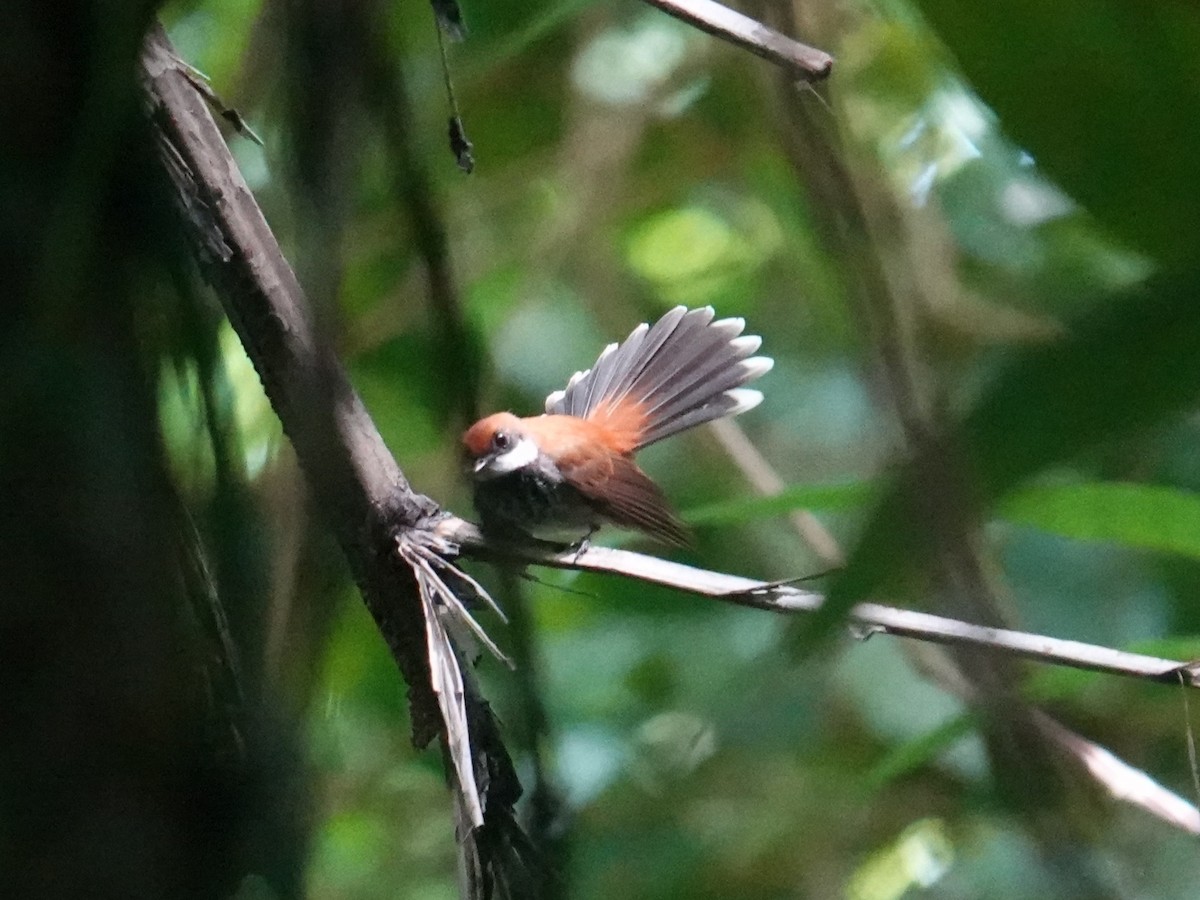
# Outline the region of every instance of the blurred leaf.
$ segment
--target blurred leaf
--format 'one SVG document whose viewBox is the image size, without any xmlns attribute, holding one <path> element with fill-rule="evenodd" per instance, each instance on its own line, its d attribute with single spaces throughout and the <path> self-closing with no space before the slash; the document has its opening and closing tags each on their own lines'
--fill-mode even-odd
<svg viewBox="0 0 1200 900">
<path fill-rule="evenodd" d="M 400 334 L 360 355 L 352 361 L 352 377 L 385 441 L 399 452 L 407 455 L 439 445 L 441 437 L 436 427 L 436 416 L 444 413 L 450 400 L 443 388 L 446 369 L 436 351 L 435 339 L 422 334 Z"/>
<path fill-rule="evenodd" d="M 1006 499 L 998 511 L 1008 521 L 1076 539 L 1114 541 L 1127 546 L 1200 558 L 1200 494 L 1159 486 L 1128 483 L 1086 483 L 1078 484 L 1030 486 Z"/>
<path fill-rule="evenodd" d="M 838 65 L 844 78 L 851 78 L 858 89 L 859 103 L 871 102 L 890 107 L 890 118 L 893 123 L 908 110 L 923 103 L 939 87 L 943 74 L 944 52 L 940 53 L 936 40 L 930 33 L 915 22 L 897 18 L 867 21 L 863 27 L 849 34 L 839 55 Z"/>
<path fill-rule="evenodd" d="M 684 521 L 693 526 L 710 526 L 736 524 L 786 514 L 797 509 L 839 511 L 858 507 L 865 503 L 876 486 L 871 483 L 852 481 L 840 483 L 811 485 L 807 484 L 793 485 L 774 495 L 763 497 L 743 497 L 706 505 L 690 510 L 683 514 Z"/>
<path fill-rule="evenodd" d="M 676 689 L 676 677 L 674 663 L 664 654 L 653 654 L 645 657 L 630 668 L 624 679 L 624 685 L 630 693 L 644 703 L 661 706 L 665 706 Z"/>
<path fill-rule="evenodd" d="M 1200 147 L 1200 117 L 1180 114 L 1200 107 L 1200 80 L 1195 76 L 1200 37 L 1200 7 L 1187 3 L 1128 4 L 1099 0 L 1047 3 L 1030 0 L 1002 0 L 981 8 L 951 0 L 917 0 L 921 8 L 986 102 L 998 113 L 1007 131 L 1033 154 L 1039 164 L 1113 232 L 1162 262 L 1180 262 L 1194 255 L 1195 210 L 1200 209 L 1200 179 L 1195 177 Z"/>
<path fill-rule="evenodd" d="M 1078 323 L 1065 341 L 1025 351 L 1007 365 L 971 412 L 951 432 L 951 443 L 961 448 L 974 473 L 973 486 L 987 502 L 1014 488 L 1019 481 L 1052 463 L 1064 461 L 1106 439 L 1133 434 L 1192 403 L 1200 389 L 1200 271 L 1160 277 L 1117 297 L 1109 307 Z"/>
<path fill-rule="evenodd" d="M 984 510 L 1024 479 L 1051 464 L 1062 462 L 1107 439 L 1132 434 L 1176 411 L 1194 399 L 1200 388 L 1200 275 L 1162 277 L 1115 300 L 1110 308 L 1079 323 L 1067 340 L 1025 351 L 1004 368 L 970 412 L 949 427 L 942 438 L 919 450 L 884 495 L 843 572 L 833 582 L 825 606 L 809 620 L 811 637 L 828 633 L 852 605 L 888 584 L 894 591 L 905 578 L 927 567 L 935 546 L 935 523 L 946 525 L 945 515 L 968 515 L 964 509 L 971 500 Z"/>
<path fill-rule="evenodd" d="M 933 761 L 941 754 L 971 732 L 977 726 L 974 715 L 964 713 L 949 719 L 939 726 L 912 740 L 900 744 L 892 749 L 882 760 L 866 773 L 863 783 L 867 792 L 873 792 L 883 788 L 891 782 Z"/>
<path fill-rule="evenodd" d="M 894 842 L 872 854 L 854 874 L 847 886 L 845 896 L 851 900 L 899 900 L 913 889 L 928 888 L 941 879 L 955 862 L 956 852 L 947 827 L 941 819 L 920 819 L 905 829 Z"/>
<path fill-rule="evenodd" d="M 580 50 L 572 65 L 572 82 L 580 93 L 602 103 L 618 106 L 635 106 L 647 101 L 668 82 L 687 57 L 690 44 L 698 40 L 696 31 L 678 21 L 648 12 L 626 23 L 607 28 L 590 39 Z"/>
<path fill-rule="evenodd" d="M 519 4 L 521 20 L 498 23 L 494 4 L 479 5 L 472 12 L 473 23 L 478 26 L 481 19 L 484 27 L 475 27 L 476 37 L 492 32 L 491 41 L 482 48 L 456 62 L 458 69 L 468 78 L 485 78 L 487 74 L 521 54 L 526 53 L 575 16 L 594 0 L 560 0 L 560 2 L 543 5 Z"/>
<path fill-rule="evenodd" d="M 380 860 L 386 858 L 387 829 L 378 816 L 359 812 L 350 812 L 331 816 L 325 821 L 317 837 L 313 867 L 327 878 L 337 880 L 329 888 L 344 890 L 359 888 L 379 877 Z"/>
<path fill-rule="evenodd" d="M 736 283 L 747 278 L 778 248 L 781 237 L 779 226 L 768 207 L 744 202 L 732 212 L 739 218 L 737 222 L 713 208 L 694 206 L 671 210 L 654 215 L 636 227 L 626 243 L 626 258 L 629 268 L 652 284 L 669 305 L 680 303 L 692 306 L 715 303 L 728 307 L 723 298 L 736 288 Z"/>
<path fill-rule="evenodd" d="M 1086 690 L 1102 683 L 1111 683 L 1112 679 L 1109 674 L 1061 666 L 1043 666 L 1032 670 L 1029 678 L 1023 683 L 1023 695 L 1029 702 L 1042 705 L 1077 697 Z"/>
<path fill-rule="evenodd" d="M 1093 482 L 1069 484 L 1037 485 L 1024 488 L 1002 501 L 996 515 L 1009 522 L 1080 540 L 1112 541 L 1131 547 L 1200 558 L 1200 494 L 1162 486 L 1131 483 Z M 839 511 L 861 507 L 870 497 L 875 487 L 871 482 L 848 482 L 833 484 L 791 486 L 772 496 L 739 498 L 698 507 L 683 514 L 686 521 L 692 526 L 722 526 L 784 515 L 797 509 Z"/>
</svg>

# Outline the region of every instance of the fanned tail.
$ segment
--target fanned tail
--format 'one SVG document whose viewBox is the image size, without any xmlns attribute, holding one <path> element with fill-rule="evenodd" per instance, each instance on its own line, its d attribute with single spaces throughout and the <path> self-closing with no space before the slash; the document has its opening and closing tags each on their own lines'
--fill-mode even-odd
<svg viewBox="0 0 1200 900">
<path fill-rule="evenodd" d="M 652 326 L 640 324 L 622 344 L 609 344 L 591 369 L 574 374 L 565 390 L 553 393 L 546 399 L 546 413 L 584 417 L 605 427 L 621 450 L 628 453 L 697 425 L 750 410 L 762 401 L 761 392 L 743 387 L 770 370 L 774 362 L 768 357 L 753 355 L 761 346 L 761 337 L 740 335 L 746 325 L 740 317 L 715 321 L 712 307 L 690 310 L 680 306 L 672 309 Z"/>
</svg>

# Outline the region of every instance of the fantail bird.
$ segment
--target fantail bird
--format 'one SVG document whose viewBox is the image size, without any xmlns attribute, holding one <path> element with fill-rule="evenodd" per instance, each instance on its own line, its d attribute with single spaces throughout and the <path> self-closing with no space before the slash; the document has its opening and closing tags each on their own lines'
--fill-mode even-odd
<svg viewBox="0 0 1200 900">
<path fill-rule="evenodd" d="M 623 343 L 608 345 L 591 369 L 574 374 L 565 389 L 547 396 L 544 415 L 522 418 L 505 411 L 479 420 L 462 437 L 473 466 L 474 501 L 485 532 L 507 539 L 569 533 L 586 539 L 604 522 L 637 529 L 670 544 L 686 545 L 687 532 L 659 488 L 632 458 L 637 450 L 699 424 L 750 410 L 763 400 L 761 392 L 743 387 L 771 369 L 773 359 L 753 355 L 762 344 L 759 336 L 740 336 L 745 324 L 739 317 L 715 321 L 711 306 L 690 311 L 680 305 L 652 325 L 640 324 Z"/>
</svg>

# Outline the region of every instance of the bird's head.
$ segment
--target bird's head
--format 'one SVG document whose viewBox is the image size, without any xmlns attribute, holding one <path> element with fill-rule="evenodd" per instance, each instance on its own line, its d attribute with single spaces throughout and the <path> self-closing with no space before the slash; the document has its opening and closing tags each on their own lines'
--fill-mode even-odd
<svg viewBox="0 0 1200 900">
<path fill-rule="evenodd" d="M 511 413 L 501 412 L 487 417 L 475 423 L 463 436 L 463 442 L 476 479 L 481 481 L 502 476 L 534 463 L 540 454 L 539 446 L 523 427 L 520 419 Z"/>
</svg>

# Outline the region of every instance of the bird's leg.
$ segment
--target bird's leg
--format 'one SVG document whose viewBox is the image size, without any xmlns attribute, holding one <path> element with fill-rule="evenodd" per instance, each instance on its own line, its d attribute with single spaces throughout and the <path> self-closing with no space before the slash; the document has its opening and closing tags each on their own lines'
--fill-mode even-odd
<svg viewBox="0 0 1200 900">
<path fill-rule="evenodd" d="M 577 565 L 581 556 L 590 548 L 590 542 L 592 537 L 599 528 L 596 524 L 590 525 L 586 534 L 578 541 L 573 546 L 575 551 L 572 564 Z"/>
</svg>

